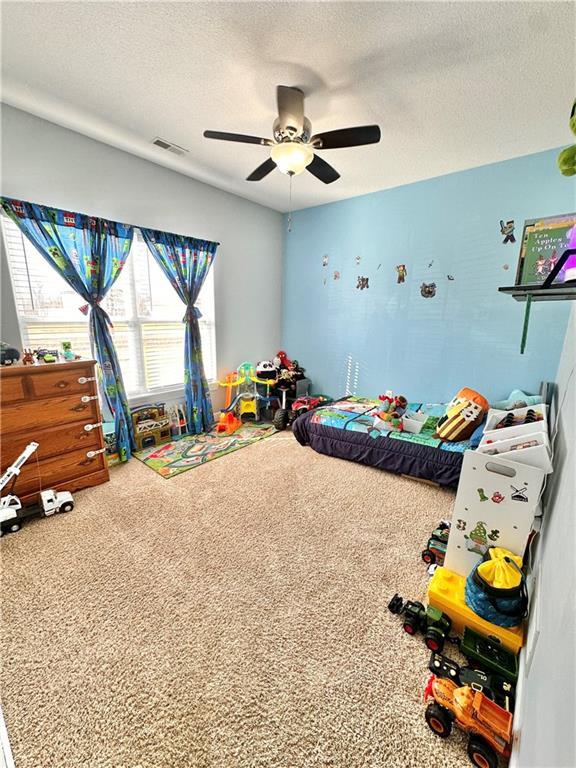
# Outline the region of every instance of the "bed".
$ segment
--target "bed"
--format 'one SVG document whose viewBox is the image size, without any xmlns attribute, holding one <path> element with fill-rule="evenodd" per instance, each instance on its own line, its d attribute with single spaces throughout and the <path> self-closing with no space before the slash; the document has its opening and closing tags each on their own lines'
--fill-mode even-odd
<svg viewBox="0 0 576 768">
<path fill-rule="evenodd" d="M 374 418 L 375 411 L 382 409 L 379 400 L 348 396 L 323 407 L 313 410 L 298 417 L 292 427 L 294 436 L 302 446 L 309 446 L 319 453 L 357 462 L 447 487 L 457 487 L 462 465 L 464 451 L 472 447 L 469 441 L 445 442 L 433 436 L 437 421 L 445 412 L 446 404 L 409 403 L 408 409 L 429 416 L 420 434 L 384 430 L 374 425 L 382 421 Z"/>
</svg>

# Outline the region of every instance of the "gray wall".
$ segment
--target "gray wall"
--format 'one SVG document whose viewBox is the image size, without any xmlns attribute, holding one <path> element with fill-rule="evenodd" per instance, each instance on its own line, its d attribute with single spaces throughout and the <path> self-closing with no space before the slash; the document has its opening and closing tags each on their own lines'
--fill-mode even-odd
<svg viewBox="0 0 576 768">
<path fill-rule="evenodd" d="M 560 410 L 555 449 L 555 469 L 549 480 L 546 496 L 546 510 L 534 569 L 538 586 L 538 602 L 530 621 L 539 632 L 531 662 L 521 681 L 522 691 L 520 711 L 516 713 L 519 736 L 515 765 L 524 768 L 574 768 L 576 764 L 575 727 L 576 719 L 576 555 L 576 373 L 576 305 L 573 306 L 557 377 Z"/>
<path fill-rule="evenodd" d="M 2 105 L 2 195 L 109 218 L 120 221 L 221 242 L 214 264 L 217 362 L 219 377 L 245 360 L 254 361 L 274 355 L 279 348 L 281 332 L 282 216 L 277 212 L 215 188 L 6 105 Z M 17 341 L 14 305 L 8 292 L 3 255 L 2 262 L 2 339 Z"/>
<path fill-rule="evenodd" d="M 15 303 L 5 251 L 3 238 L 0 236 L 0 340 L 12 345 L 21 351 L 22 347 L 22 340 L 17 316 Z"/>
</svg>

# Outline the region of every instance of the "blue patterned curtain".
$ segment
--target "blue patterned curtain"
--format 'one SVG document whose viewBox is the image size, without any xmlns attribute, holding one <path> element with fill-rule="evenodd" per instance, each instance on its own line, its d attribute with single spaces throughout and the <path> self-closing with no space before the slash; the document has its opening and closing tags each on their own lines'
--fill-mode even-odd
<svg viewBox="0 0 576 768">
<path fill-rule="evenodd" d="M 119 455 L 125 460 L 129 458 L 134 447 L 133 429 L 127 399 L 116 352 L 110 332 L 111 320 L 100 304 L 121 272 L 129 252 L 133 235 L 133 227 L 98 218 L 15 200 L 1 199 L 1 205 L 3 210 L 28 238 L 46 260 L 88 304 L 81 309 L 89 313 L 89 327 L 92 352 L 99 364 L 101 391 L 115 419 L 116 438 Z"/>
<path fill-rule="evenodd" d="M 183 320 L 185 324 L 185 360 L 184 377 L 187 419 L 189 431 L 194 435 L 213 428 L 214 420 L 211 400 L 203 366 L 199 320 L 201 314 L 195 303 L 215 255 L 218 243 L 147 229 L 140 229 L 145 241 L 155 259 L 186 306 L 186 310 Z"/>
</svg>

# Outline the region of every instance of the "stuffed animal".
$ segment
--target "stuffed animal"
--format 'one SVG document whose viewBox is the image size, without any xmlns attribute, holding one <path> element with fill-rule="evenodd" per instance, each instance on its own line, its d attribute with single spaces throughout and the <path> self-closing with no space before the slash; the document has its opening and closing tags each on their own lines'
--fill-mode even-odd
<svg viewBox="0 0 576 768">
<path fill-rule="evenodd" d="M 455 442 L 469 439 L 483 419 L 489 408 L 488 401 L 480 394 L 470 388 L 462 388 L 447 406 L 445 414 L 437 423 L 435 437 L 446 441 Z"/>
<path fill-rule="evenodd" d="M 566 176 L 572 176 L 576 174 L 576 144 L 573 145 L 564 149 L 559 155 L 557 160 L 559 169 L 562 174 Z M 576 135 L 576 101 L 575 99 L 572 109 L 569 122 L 570 127 L 573 133 Z"/>
<path fill-rule="evenodd" d="M 274 359 L 274 363 L 277 367 L 282 368 L 292 368 L 293 364 L 291 360 L 287 356 L 286 351 L 280 350 L 277 354 Z"/>
<path fill-rule="evenodd" d="M 379 396 L 379 398 L 383 403 L 381 410 L 377 415 L 383 418 L 382 414 L 390 414 L 394 413 L 396 417 L 400 417 L 405 413 L 407 406 L 407 399 L 403 396 L 394 396 L 392 392 L 389 390 L 384 394 Z"/>
</svg>

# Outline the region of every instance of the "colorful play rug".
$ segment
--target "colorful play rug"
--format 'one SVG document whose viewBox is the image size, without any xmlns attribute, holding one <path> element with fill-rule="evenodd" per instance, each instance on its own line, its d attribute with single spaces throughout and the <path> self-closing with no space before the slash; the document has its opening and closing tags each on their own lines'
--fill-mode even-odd
<svg viewBox="0 0 576 768">
<path fill-rule="evenodd" d="M 169 478 L 252 444 L 275 433 L 275 428 L 268 424 L 247 423 L 231 435 L 221 435 L 213 431 L 209 433 L 184 437 L 176 441 L 134 453 L 133 455 L 164 478 Z"/>
</svg>

